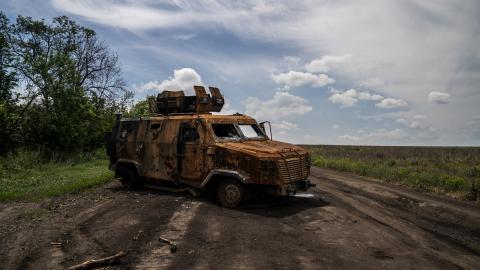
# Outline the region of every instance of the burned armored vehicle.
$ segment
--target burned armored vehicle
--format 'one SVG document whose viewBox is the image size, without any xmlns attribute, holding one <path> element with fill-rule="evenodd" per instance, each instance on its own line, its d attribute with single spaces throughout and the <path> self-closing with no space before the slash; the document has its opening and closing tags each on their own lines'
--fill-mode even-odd
<svg viewBox="0 0 480 270">
<path fill-rule="evenodd" d="M 194 193 L 213 190 L 222 206 L 233 208 L 248 198 L 249 191 L 256 190 L 281 195 L 290 195 L 300 191 L 306 191 L 311 185 L 308 179 L 310 171 L 310 155 L 306 150 L 298 146 L 273 140 L 268 136 L 264 126 L 251 117 L 242 114 L 224 115 L 211 114 L 222 110 L 224 99 L 218 88 L 209 87 L 210 95 L 203 86 L 194 86 L 196 96 L 185 96 L 183 91 L 164 91 L 150 102 L 152 115 L 135 119 L 118 119 L 112 131 L 107 137 L 107 151 L 110 158 L 110 168 L 127 188 L 134 188 L 146 183 L 155 183 L 162 187 L 174 190 L 188 190 Z"/>
</svg>

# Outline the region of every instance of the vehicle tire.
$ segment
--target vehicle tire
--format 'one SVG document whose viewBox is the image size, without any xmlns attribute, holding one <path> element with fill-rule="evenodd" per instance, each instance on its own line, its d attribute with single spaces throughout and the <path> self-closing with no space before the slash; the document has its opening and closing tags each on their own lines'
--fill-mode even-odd
<svg viewBox="0 0 480 270">
<path fill-rule="evenodd" d="M 232 179 L 223 180 L 218 186 L 217 193 L 218 199 L 221 205 L 228 208 L 236 208 L 242 202 L 244 195 L 244 188 L 239 182 Z"/>
<path fill-rule="evenodd" d="M 120 180 L 122 184 L 126 189 L 131 190 L 135 190 L 141 187 L 142 186 L 142 182 L 140 178 L 138 176 L 136 172 L 130 169 L 126 169 L 122 171 Z"/>
</svg>

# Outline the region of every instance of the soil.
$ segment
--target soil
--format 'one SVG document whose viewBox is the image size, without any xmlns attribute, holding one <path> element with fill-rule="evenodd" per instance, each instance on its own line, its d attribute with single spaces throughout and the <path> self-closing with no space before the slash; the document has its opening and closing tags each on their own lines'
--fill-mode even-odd
<svg viewBox="0 0 480 270">
<path fill-rule="evenodd" d="M 117 264 L 103 269 L 380 269 L 480 269 L 480 207 L 472 203 L 457 201 L 442 196 L 420 193 L 410 189 L 352 175 L 313 167 L 310 179 L 318 185 L 310 191 L 311 196 L 258 199 L 237 209 L 222 208 L 212 198 L 162 192 L 147 188 L 137 191 L 125 191 L 117 181 L 79 194 L 62 196 L 37 203 L 13 202 L 0 205 L 0 269 L 62 269 L 92 259 L 110 256 L 123 250 L 128 254 Z M 172 253 L 169 245 L 158 240 L 160 236 L 172 241 L 178 246 L 176 252 Z"/>
</svg>

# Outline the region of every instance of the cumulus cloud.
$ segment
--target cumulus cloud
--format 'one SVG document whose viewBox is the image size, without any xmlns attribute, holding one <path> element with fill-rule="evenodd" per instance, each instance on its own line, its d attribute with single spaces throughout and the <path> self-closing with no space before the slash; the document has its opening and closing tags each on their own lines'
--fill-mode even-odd
<svg viewBox="0 0 480 270">
<path fill-rule="evenodd" d="M 384 97 L 380 95 L 376 94 L 371 94 L 370 92 L 364 91 L 360 91 L 360 92 L 354 89 L 350 89 L 345 91 L 332 90 L 333 94 L 329 97 L 329 100 L 334 103 L 339 103 L 343 107 L 351 107 L 355 106 L 358 101 L 358 100 L 377 101 L 382 100 Z"/>
<path fill-rule="evenodd" d="M 309 85 L 313 87 L 321 87 L 325 86 L 329 84 L 332 84 L 336 81 L 325 74 L 314 74 L 307 72 L 295 71 L 291 70 L 290 72 L 284 73 L 275 74 L 271 75 L 271 77 L 275 83 L 284 85 L 285 88 L 298 87 L 304 85 Z"/>
<path fill-rule="evenodd" d="M 303 115 L 311 111 L 313 109 L 309 104 L 308 100 L 298 96 L 293 95 L 287 92 L 276 92 L 272 99 L 266 100 L 261 100 L 257 98 L 253 97 L 249 97 L 244 103 L 245 107 L 245 113 L 252 116 L 258 120 L 272 120 L 277 122 L 281 122 L 285 118 L 297 115 Z"/>
<path fill-rule="evenodd" d="M 298 125 L 294 123 L 288 121 L 282 120 L 282 121 L 275 123 L 272 125 L 276 128 L 286 130 L 294 130 L 298 128 Z"/>
<path fill-rule="evenodd" d="M 384 129 L 377 129 L 369 133 L 360 133 L 360 135 L 355 135 L 345 134 L 337 137 L 337 141 L 344 143 L 350 143 L 357 144 L 355 143 L 370 144 L 376 144 L 387 143 L 393 141 L 402 141 L 411 137 L 404 131 L 400 129 L 390 129 L 392 130 Z"/>
<path fill-rule="evenodd" d="M 334 55 L 326 55 L 318 59 L 315 59 L 306 65 L 305 66 L 306 70 L 310 71 L 311 72 L 327 72 L 334 68 L 336 68 L 340 67 L 344 64 L 352 57 L 349 53 L 345 55 L 338 56 Z"/>
<path fill-rule="evenodd" d="M 149 90 L 163 91 L 164 90 L 184 90 L 189 95 L 194 94 L 193 85 L 203 85 L 201 77 L 194 69 L 190 68 L 181 68 L 183 69 L 174 70 L 173 76 L 172 76 L 167 79 L 160 82 L 156 81 L 151 81 L 139 86 L 135 87 L 136 91 L 143 92 Z"/>
<path fill-rule="evenodd" d="M 435 91 L 428 93 L 428 98 L 427 98 L 429 102 L 433 102 L 439 104 L 447 104 L 450 102 L 451 96 L 450 94 L 442 92 L 433 92 Z"/>
<path fill-rule="evenodd" d="M 372 94 L 368 92 L 359 92 L 358 95 L 358 99 L 362 100 L 377 101 L 382 100 L 384 97 L 380 95 L 376 94 Z"/>
<path fill-rule="evenodd" d="M 357 96 L 356 90 L 355 89 L 352 89 L 342 92 L 335 93 L 329 97 L 329 100 L 334 103 L 339 103 L 343 107 L 351 107 L 355 106 L 358 101 Z"/>
<path fill-rule="evenodd" d="M 405 107 L 409 104 L 405 101 L 401 99 L 387 98 L 385 98 L 380 102 L 375 105 L 376 106 L 382 108 L 388 109 Z"/>
<path fill-rule="evenodd" d="M 346 134 L 342 135 L 337 137 L 337 141 L 339 141 L 343 143 L 354 143 L 358 142 L 362 140 L 362 138 L 358 136 Z"/>
<path fill-rule="evenodd" d="M 378 129 L 373 132 L 366 135 L 365 136 L 365 137 L 375 139 L 379 139 L 396 140 L 400 140 L 408 138 L 408 134 L 404 131 L 400 129 L 386 130 L 388 129 Z"/>
<path fill-rule="evenodd" d="M 176 34 L 172 36 L 173 39 L 185 41 L 189 40 L 197 36 L 198 35 L 191 33 L 193 34 Z"/>
<path fill-rule="evenodd" d="M 377 77 L 372 78 L 364 79 L 363 79 L 358 83 L 362 86 L 374 88 L 377 88 L 385 85 L 385 82 L 381 79 Z"/>
</svg>

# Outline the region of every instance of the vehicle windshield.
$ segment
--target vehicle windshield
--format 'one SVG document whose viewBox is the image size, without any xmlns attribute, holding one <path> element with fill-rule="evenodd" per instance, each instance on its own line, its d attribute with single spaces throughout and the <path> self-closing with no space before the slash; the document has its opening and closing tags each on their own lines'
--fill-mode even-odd
<svg viewBox="0 0 480 270">
<path fill-rule="evenodd" d="M 240 124 L 239 127 L 243 135 L 247 138 L 251 138 L 264 137 L 263 133 L 257 125 L 249 124 Z"/>
<path fill-rule="evenodd" d="M 242 137 L 241 136 L 238 131 L 233 124 L 213 124 L 211 125 L 216 137 L 222 139 L 239 139 Z"/>
<path fill-rule="evenodd" d="M 213 123 L 211 125 L 215 135 L 218 139 L 225 140 L 235 140 L 250 139 L 265 138 L 264 134 L 258 126 L 254 124 L 238 124 L 240 125 L 232 124 L 221 124 Z"/>
</svg>

